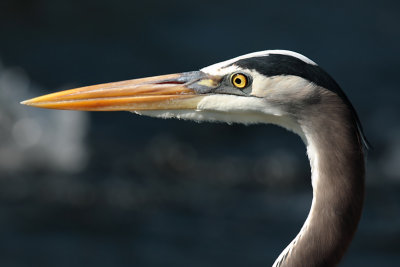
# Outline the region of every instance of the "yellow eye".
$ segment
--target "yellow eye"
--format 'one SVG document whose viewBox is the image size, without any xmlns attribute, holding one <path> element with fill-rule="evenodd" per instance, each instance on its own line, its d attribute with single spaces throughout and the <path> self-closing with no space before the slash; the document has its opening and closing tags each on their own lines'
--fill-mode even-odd
<svg viewBox="0 0 400 267">
<path fill-rule="evenodd" d="M 233 74 L 231 77 L 231 83 L 236 87 L 240 89 L 245 88 L 248 84 L 248 80 L 246 76 L 242 74 L 238 73 L 237 74 Z"/>
</svg>

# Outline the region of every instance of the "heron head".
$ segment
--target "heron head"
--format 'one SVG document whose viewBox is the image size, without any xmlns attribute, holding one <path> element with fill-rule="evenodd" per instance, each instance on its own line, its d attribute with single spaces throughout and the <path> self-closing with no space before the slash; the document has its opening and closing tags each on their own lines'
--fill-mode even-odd
<svg viewBox="0 0 400 267">
<path fill-rule="evenodd" d="M 321 101 L 326 94 L 333 94 L 356 114 L 347 98 L 333 79 L 312 61 L 304 56 L 294 52 L 283 50 L 269 50 L 245 55 L 212 65 L 196 71 L 165 75 L 83 87 L 50 94 L 21 102 L 27 105 L 44 108 L 95 111 L 129 111 L 144 115 L 165 118 L 175 118 L 199 121 L 213 121 L 250 124 L 255 123 L 272 123 L 282 126 L 295 132 L 301 134 L 299 122 L 320 108 Z"/>
</svg>

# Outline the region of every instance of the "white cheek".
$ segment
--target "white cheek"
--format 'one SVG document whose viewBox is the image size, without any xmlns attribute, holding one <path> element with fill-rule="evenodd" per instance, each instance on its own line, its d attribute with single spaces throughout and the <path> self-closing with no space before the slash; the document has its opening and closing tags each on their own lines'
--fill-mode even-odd
<svg viewBox="0 0 400 267">
<path fill-rule="evenodd" d="M 289 97 L 295 93 L 300 92 L 310 87 L 310 82 L 302 78 L 297 76 L 285 75 L 269 77 L 265 77 L 260 75 L 255 75 L 254 81 L 253 83 L 251 95 L 262 97 L 269 97 L 273 96 L 277 100 L 281 97 Z"/>
<path fill-rule="evenodd" d="M 253 113 L 258 114 L 268 114 L 272 115 L 281 116 L 282 112 L 278 109 L 268 104 L 264 99 L 256 97 L 252 97 L 232 95 L 226 95 L 223 94 L 219 95 L 212 95 L 204 97 L 198 104 L 197 109 L 201 111 L 205 111 L 209 110 L 221 112 L 226 112 L 238 114 L 239 113 L 249 114 Z"/>
<path fill-rule="evenodd" d="M 135 111 L 137 114 L 161 118 L 175 118 L 188 120 L 201 121 L 236 123 L 252 124 L 257 123 L 275 123 L 275 117 L 280 117 L 284 115 L 279 109 L 269 105 L 265 100 L 255 97 L 243 97 L 231 95 L 211 95 L 209 96 L 205 96 L 198 104 L 196 110 L 164 110 L 142 111 Z"/>
<path fill-rule="evenodd" d="M 166 119 L 170 118 L 174 118 L 186 120 L 190 120 L 200 122 L 222 122 L 231 123 L 254 124 L 265 123 L 274 124 L 285 128 L 299 135 L 304 139 L 302 131 L 297 122 L 278 108 L 271 105 L 264 99 L 255 97 L 244 97 L 229 95 L 212 95 L 204 97 L 198 104 L 197 110 L 169 110 L 135 111 L 136 114 Z"/>
</svg>

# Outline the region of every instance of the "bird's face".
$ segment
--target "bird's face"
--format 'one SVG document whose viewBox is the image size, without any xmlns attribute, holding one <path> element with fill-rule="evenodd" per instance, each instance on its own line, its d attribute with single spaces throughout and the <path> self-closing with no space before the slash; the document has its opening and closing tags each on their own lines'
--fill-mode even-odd
<svg viewBox="0 0 400 267">
<path fill-rule="evenodd" d="M 209 66 L 197 71 L 166 75 L 91 86 L 68 90 L 47 95 L 24 101 L 23 104 L 44 108 L 93 111 L 130 111 L 140 114 L 158 117 L 188 119 L 198 121 L 215 121 L 245 123 L 274 123 L 298 132 L 295 118 L 291 110 L 311 97 L 315 97 L 315 86 L 312 82 L 297 75 L 295 70 L 291 72 L 293 62 L 284 61 L 293 58 L 294 62 L 306 65 L 316 65 L 312 61 L 294 52 L 272 50 L 249 54 Z"/>
</svg>

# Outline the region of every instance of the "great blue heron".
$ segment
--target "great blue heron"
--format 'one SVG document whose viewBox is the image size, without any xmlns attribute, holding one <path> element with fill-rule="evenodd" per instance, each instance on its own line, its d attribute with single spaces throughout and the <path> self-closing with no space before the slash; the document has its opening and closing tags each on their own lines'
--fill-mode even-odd
<svg viewBox="0 0 400 267">
<path fill-rule="evenodd" d="M 268 50 L 245 55 L 212 65 L 197 71 L 166 75 L 90 86 L 50 94 L 22 102 L 27 105 L 44 108 L 96 111 L 131 111 L 139 114 L 163 118 L 175 118 L 199 121 L 216 121 L 248 124 L 259 123 L 272 123 L 283 127 L 299 135 L 306 145 L 312 173 L 313 200 L 309 214 L 299 233 L 280 255 L 272 266 L 333 266 L 338 264 L 348 247 L 356 230 L 361 214 L 363 205 L 365 172 L 364 149 L 368 145 L 363 133 L 361 125 L 353 106 L 335 81 L 315 63 L 304 56 L 294 52 L 283 50 Z"/>
</svg>

